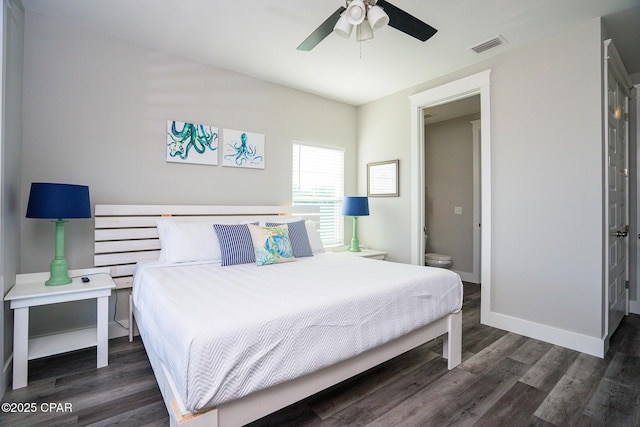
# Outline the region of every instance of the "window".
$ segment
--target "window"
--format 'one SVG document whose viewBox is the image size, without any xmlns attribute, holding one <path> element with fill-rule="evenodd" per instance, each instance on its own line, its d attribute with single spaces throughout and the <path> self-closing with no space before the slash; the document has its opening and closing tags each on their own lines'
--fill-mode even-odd
<svg viewBox="0 0 640 427">
<path fill-rule="evenodd" d="M 342 206 L 344 194 L 344 149 L 321 147 L 293 142 L 292 193 L 293 205 L 312 205 L 320 207 L 320 219 L 319 232 L 324 246 L 337 246 L 343 244 L 343 227 Z"/>
</svg>

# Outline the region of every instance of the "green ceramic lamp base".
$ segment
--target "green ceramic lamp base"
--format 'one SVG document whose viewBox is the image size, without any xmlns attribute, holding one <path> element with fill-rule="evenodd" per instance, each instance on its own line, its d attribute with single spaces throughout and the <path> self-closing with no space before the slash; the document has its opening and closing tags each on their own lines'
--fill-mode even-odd
<svg viewBox="0 0 640 427">
<path fill-rule="evenodd" d="M 50 266 L 50 278 L 45 283 L 45 285 L 50 286 L 55 286 L 68 284 L 72 282 L 72 279 L 68 275 L 68 264 L 65 258 L 60 259 L 54 259 Z"/>
<path fill-rule="evenodd" d="M 48 286 L 55 286 L 68 284 L 72 282 L 68 275 L 68 264 L 64 256 L 64 226 L 65 220 L 60 219 L 53 222 L 56 224 L 56 239 L 55 246 L 56 250 L 54 259 L 50 265 L 50 278 L 44 284 Z"/>
<path fill-rule="evenodd" d="M 360 245 L 359 245 L 357 220 L 358 218 L 359 217 L 355 216 L 353 218 L 353 236 L 351 241 L 351 245 L 349 249 L 350 252 L 361 252 Z"/>
</svg>

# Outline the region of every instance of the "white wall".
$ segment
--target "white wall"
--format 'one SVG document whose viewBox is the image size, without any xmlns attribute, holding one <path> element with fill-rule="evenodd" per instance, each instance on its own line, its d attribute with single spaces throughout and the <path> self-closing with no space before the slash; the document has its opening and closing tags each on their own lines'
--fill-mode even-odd
<svg viewBox="0 0 640 427">
<path fill-rule="evenodd" d="M 491 69 L 492 264 L 491 307 L 503 328 L 526 332 L 524 325 L 551 333 L 557 330 L 567 346 L 574 346 L 570 339 L 587 337 L 587 341 L 600 340 L 603 332 L 603 212 L 602 181 L 603 159 L 601 119 L 601 30 L 599 19 L 524 48 L 363 106 L 358 112 L 359 179 L 363 174 L 362 169 L 368 161 L 401 158 L 401 197 L 393 200 L 375 200 L 368 222 L 362 224 L 362 234 L 378 248 L 390 250 L 390 259 L 410 262 L 410 183 L 409 159 L 410 133 L 408 96 L 486 69 Z"/>
<path fill-rule="evenodd" d="M 26 208 L 30 184 L 35 181 L 65 182 L 90 185 L 91 203 L 171 204 L 223 204 L 227 205 L 286 204 L 291 203 L 291 144 L 294 139 L 345 148 L 345 192 L 355 192 L 356 138 L 356 108 L 351 106 L 156 51 L 84 30 L 38 14 L 27 12 L 25 46 L 24 134 L 22 172 L 22 213 Z M 262 170 L 166 163 L 166 122 L 168 118 L 266 134 L 266 168 Z M 47 271 L 53 255 L 54 227 L 47 221 L 21 218 L 21 272 Z M 92 220 L 74 220 L 66 225 L 66 254 L 71 269 L 93 266 Z M 48 318 L 63 314 L 43 309 L 33 322 L 32 333 L 44 333 L 56 326 L 46 324 Z M 94 312 L 89 309 L 71 312 L 61 323 L 71 326 L 75 318 L 90 323 Z M 126 318 L 126 312 L 119 310 L 118 318 Z"/>
<path fill-rule="evenodd" d="M 3 298 L 13 285 L 19 261 L 19 235 L 18 230 L 20 211 L 20 146 L 22 135 L 22 91 L 24 10 L 20 1 L 3 2 L 0 20 L 2 27 L 0 31 L 3 40 L 2 61 L 2 93 L 1 124 L 0 185 L 1 189 L 0 210 L 0 286 Z M 4 392 L 11 373 L 10 364 L 6 364 L 12 352 L 13 330 L 13 313 L 8 303 L 2 303 L 0 307 L 0 317 L 3 321 L 3 326 L 0 330 L 0 352 L 3 370 L 0 379 L 0 399 Z"/>
<path fill-rule="evenodd" d="M 494 282 L 492 286 L 492 309 L 499 313 L 597 338 L 603 334 L 603 215 L 602 178 L 603 164 L 601 100 L 601 45 L 599 20 L 535 45 L 527 52 L 516 55 L 496 66 L 492 75 L 496 84 L 492 86 L 492 146 L 494 150 L 494 207 Z"/>
<path fill-rule="evenodd" d="M 367 163 L 399 159 L 399 197 L 369 197 L 370 216 L 358 219 L 359 239 L 363 246 L 388 251 L 387 259 L 391 261 L 409 262 L 411 256 L 409 222 L 411 216 L 410 195 L 411 190 L 409 109 L 408 98 L 401 93 L 358 107 L 358 149 L 358 195 L 367 195 L 367 187 L 366 167 Z"/>
</svg>

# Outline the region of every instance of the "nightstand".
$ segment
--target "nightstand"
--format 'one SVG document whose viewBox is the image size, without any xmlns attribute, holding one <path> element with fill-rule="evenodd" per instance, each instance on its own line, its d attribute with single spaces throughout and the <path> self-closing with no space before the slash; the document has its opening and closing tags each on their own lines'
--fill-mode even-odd
<svg viewBox="0 0 640 427">
<path fill-rule="evenodd" d="M 27 386 L 28 370 L 28 360 L 39 358 L 89 347 L 97 346 L 97 368 L 108 366 L 108 299 L 116 285 L 109 273 L 110 268 L 99 268 L 69 271 L 69 276 L 73 279 L 71 284 L 55 286 L 45 286 L 45 282 L 49 277 L 49 272 L 16 275 L 16 283 L 5 297 L 5 301 L 10 301 L 14 314 L 13 384 L 13 390 Z M 29 307 L 90 299 L 97 300 L 97 325 L 94 327 L 29 339 Z M 82 282 L 81 277 L 89 278 L 88 282 Z"/>
<path fill-rule="evenodd" d="M 369 258 L 379 260 L 383 260 L 386 258 L 387 252 L 378 250 L 368 249 L 361 249 L 361 252 L 353 252 L 346 250 L 339 250 L 335 251 L 335 252 L 348 254 L 354 256 Z"/>
</svg>

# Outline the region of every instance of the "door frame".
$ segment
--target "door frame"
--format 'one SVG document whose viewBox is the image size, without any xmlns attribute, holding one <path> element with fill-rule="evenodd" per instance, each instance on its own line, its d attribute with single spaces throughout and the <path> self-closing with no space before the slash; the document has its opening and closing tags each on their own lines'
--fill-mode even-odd
<svg viewBox="0 0 640 427">
<path fill-rule="evenodd" d="M 481 145 L 480 149 L 481 220 L 481 317 L 490 312 L 491 268 L 491 165 L 490 76 L 491 70 L 487 70 L 410 96 L 411 144 L 411 177 L 412 183 L 411 206 L 411 263 L 418 265 L 423 265 L 424 244 L 423 233 L 425 222 L 425 211 L 424 195 L 425 177 L 424 168 L 425 164 L 424 153 L 424 109 L 480 94 L 481 110 Z"/>
<path fill-rule="evenodd" d="M 482 144 L 481 139 L 481 120 L 471 120 L 473 138 L 472 142 L 473 156 L 473 270 L 471 276 L 472 282 L 477 283 L 481 283 L 480 277 L 481 269 L 481 225 L 482 221 L 481 214 L 481 169 L 481 148 Z"/>
<path fill-rule="evenodd" d="M 629 161 L 630 173 L 629 192 L 630 204 L 629 202 L 630 215 L 629 219 L 630 225 L 629 256 L 630 304 L 629 309 L 630 313 L 640 314 L 640 250 L 639 252 L 640 234 L 639 226 L 640 222 L 640 213 L 638 199 L 640 184 L 640 174 L 638 174 L 638 165 L 640 165 L 640 151 L 638 147 L 640 140 L 640 84 L 636 84 L 633 88 L 630 95 L 629 115 L 630 119 L 629 128 Z"/>
</svg>

